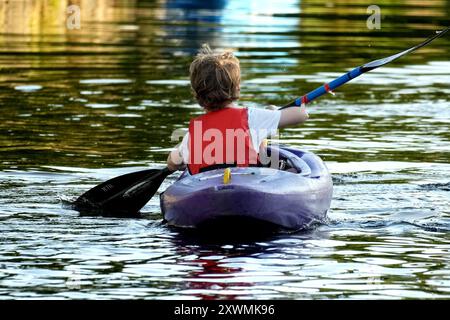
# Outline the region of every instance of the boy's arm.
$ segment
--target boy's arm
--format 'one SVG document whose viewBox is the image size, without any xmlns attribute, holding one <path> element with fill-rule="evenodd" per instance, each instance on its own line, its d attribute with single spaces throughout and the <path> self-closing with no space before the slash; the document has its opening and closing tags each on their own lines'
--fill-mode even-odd
<svg viewBox="0 0 450 320">
<path fill-rule="evenodd" d="M 305 107 L 303 106 L 301 107 L 292 107 L 281 110 L 281 115 L 278 127 L 281 128 L 286 127 L 292 125 L 300 124 L 306 121 L 309 117 Z"/>
<path fill-rule="evenodd" d="M 186 134 L 183 138 L 182 142 L 175 147 L 169 154 L 167 160 L 167 167 L 172 171 L 183 170 L 186 168 L 186 164 L 188 157 L 188 144 L 189 134 Z"/>
</svg>

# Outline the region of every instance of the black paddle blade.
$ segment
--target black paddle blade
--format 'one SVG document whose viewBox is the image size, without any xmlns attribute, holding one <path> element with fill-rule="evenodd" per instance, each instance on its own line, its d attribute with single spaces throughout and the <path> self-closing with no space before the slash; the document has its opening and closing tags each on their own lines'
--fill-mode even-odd
<svg viewBox="0 0 450 320">
<path fill-rule="evenodd" d="M 134 217 L 139 215 L 139 211 L 152 197 L 157 191 L 159 187 L 167 176 L 173 172 L 166 168 L 164 169 L 150 169 L 126 174 L 109 180 L 89 190 L 79 197 L 74 203 L 74 209 L 84 214 L 97 214 L 111 216 L 132 216 Z"/>
<path fill-rule="evenodd" d="M 411 52 L 423 47 L 431 42 L 436 39 L 441 37 L 449 31 L 450 27 L 447 27 L 446 29 L 439 31 L 434 35 L 430 37 L 421 43 L 415 46 L 401 52 L 388 57 L 376 60 L 368 63 L 360 67 L 362 72 L 366 72 L 382 66 L 387 64 Z"/>
</svg>

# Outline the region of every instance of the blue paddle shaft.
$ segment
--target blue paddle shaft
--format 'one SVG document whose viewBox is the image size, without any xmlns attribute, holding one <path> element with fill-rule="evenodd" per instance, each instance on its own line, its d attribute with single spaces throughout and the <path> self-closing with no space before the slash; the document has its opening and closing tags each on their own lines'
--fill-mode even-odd
<svg viewBox="0 0 450 320">
<path fill-rule="evenodd" d="M 327 84 L 321 86 L 301 97 L 295 100 L 295 105 L 300 107 L 303 103 L 305 104 L 339 87 L 362 74 L 361 67 L 358 67 L 343 75 Z"/>
</svg>

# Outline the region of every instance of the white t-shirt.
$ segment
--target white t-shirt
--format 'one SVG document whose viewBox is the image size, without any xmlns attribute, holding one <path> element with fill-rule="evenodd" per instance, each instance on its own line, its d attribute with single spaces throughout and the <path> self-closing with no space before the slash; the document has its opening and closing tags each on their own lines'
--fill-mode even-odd
<svg viewBox="0 0 450 320">
<path fill-rule="evenodd" d="M 277 110 L 273 110 L 253 108 L 248 108 L 248 122 L 251 140 L 254 149 L 258 151 L 260 146 L 264 139 L 268 137 L 276 135 L 281 115 L 281 111 Z M 178 150 L 183 159 L 183 163 L 187 164 L 189 160 L 189 132 L 184 136 L 182 141 L 178 147 Z"/>
</svg>

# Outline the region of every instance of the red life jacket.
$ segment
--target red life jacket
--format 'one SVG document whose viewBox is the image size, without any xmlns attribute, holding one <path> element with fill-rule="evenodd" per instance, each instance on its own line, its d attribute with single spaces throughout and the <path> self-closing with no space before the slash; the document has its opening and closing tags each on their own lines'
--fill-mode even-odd
<svg viewBox="0 0 450 320">
<path fill-rule="evenodd" d="M 188 168 L 191 174 L 196 174 L 208 167 L 226 164 L 243 167 L 247 167 L 258 163 L 258 153 L 252 146 L 248 122 L 248 110 L 245 108 L 225 108 L 217 111 L 207 113 L 191 120 L 189 127 L 189 159 Z"/>
</svg>

